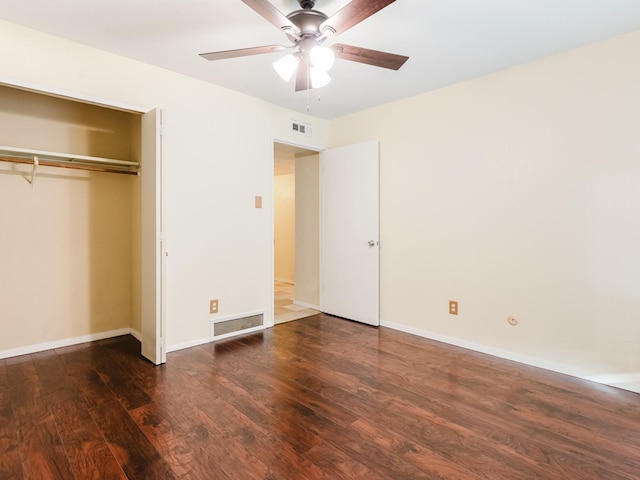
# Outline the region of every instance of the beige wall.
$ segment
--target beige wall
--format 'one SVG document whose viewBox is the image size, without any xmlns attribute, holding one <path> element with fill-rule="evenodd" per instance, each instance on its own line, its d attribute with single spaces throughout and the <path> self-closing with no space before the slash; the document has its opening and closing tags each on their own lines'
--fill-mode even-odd
<svg viewBox="0 0 640 480">
<path fill-rule="evenodd" d="M 279 175 L 274 177 L 274 274 L 275 280 L 294 284 L 296 279 L 295 275 L 296 241 L 295 237 L 296 227 L 296 199 L 295 174 L 288 174 L 284 175 Z"/>
<path fill-rule="evenodd" d="M 331 145 L 337 146 L 369 139 L 380 139 L 381 181 L 381 316 L 384 321 L 401 328 L 502 353 L 584 375 L 602 375 L 640 372 L 639 274 L 640 270 L 640 116 L 640 62 L 632 61 L 640 51 L 640 31 L 492 75 L 343 118 L 331 122 Z M 460 316 L 448 315 L 448 300 L 459 300 Z M 508 326 L 507 315 L 516 315 L 521 321 L 517 327 Z"/>
<path fill-rule="evenodd" d="M 295 233 L 296 243 L 295 275 L 296 279 L 295 301 L 316 307 L 320 306 L 319 289 L 319 154 L 312 154 L 298 157 L 295 161 L 296 207 L 296 229 Z"/>
<path fill-rule="evenodd" d="M 31 166 L 0 162 L 0 226 L 0 250 L 3 254 L 0 282 L 2 313 L 0 350 L 131 327 L 135 324 L 133 310 L 132 245 L 134 226 L 132 222 L 133 188 L 138 179 L 128 176 L 39 166 L 34 184 L 30 184 Z M 0 86 L 0 145 L 131 160 L 135 152 L 130 145 L 139 138 L 139 116 Z"/>
<path fill-rule="evenodd" d="M 150 108 L 161 107 L 166 111 L 165 151 L 167 166 L 166 204 L 167 218 L 167 342 L 169 349 L 206 340 L 209 336 L 209 299 L 220 299 L 220 311 L 217 318 L 265 310 L 267 323 L 271 323 L 272 277 L 272 220 L 271 215 L 273 138 L 295 143 L 300 137 L 289 130 L 292 117 L 313 125 L 313 135 L 304 140 L 319 146 L 328 144 L 328 122 L 290 111 L 223 88 L 5 22 L 0 22 L 0 76 L 117 102 Z M 1 322 L 0 338 L 7 338 L 6 344 L 22 344 L 31 340 L 14 336 L 13 327 Z M 59 332 L 54 326 L 62 319 L 51 318 L 51 329 L 57 331 L 42 335 L 42 341 L 58 339 Z M 82 335 L 85 329 L 71 326 L 62 333 L 68 337 Z M 264 209 L 255 209 L 253 198 L 258 195 L 265 197 Z"/>
<path fill-rule="evenodd" d="M 0 21 L 0 75 L 114 101 L 166 109 L 167 207 L 167 327 L 169 348 L 208 338 L 208 299 L 220 298 L 220 317 L 264 310 L 270 322 L 272 242 L 270 208 L 254 209 L 254 195 L 271 198 L 273 138 L 298 140 L 288 129 L 291 118 L 314 124 L 309 144 L 338 146 L 369 139 L 380 139 L 381 179 L 381 314 L 384 321 L 397 327 L 437 336 L 589 375 L 640 372 L 640 323 L 637 318 L 640 227 L 636 206 L 640 204 L 639 63 L 631 61 L 640 50 L 640 32 L 633 33 L 500 73 L 340 119 L 330 123 L 283 109 L 209 84 Z M 37 337 L 24 337 L 12 323 L 0 321 L 0 335 L 6 346 L 83 335 L 87 325 L 66 324 L 62 314 L 52 319 Z M 11 210 L 7 216 L 12 229 L 24 228 L 27 233 L 12 242 L 33 242 L 47 238 L 49 224 L 27 225 L 27 218 Z M 76 276 L 72 259 L 86 260 L 88 245 L 79 257 L 71 253 L 57 266 L 61 275 Z M 4 258 L 36 270 L 39 259 L 12 257 L 11 246 L 2 245 Z M 47 208 L 80 208 L 53 184 L 51 196 L 62 200 Z M 0 192 L 13 206 L 25 185 L 16 183 Z M 45 292 L 21 297 L 24 302 L 59 302 Z M 76 184 L 89 203 L 100 202 L 82 181 Z M 447 315 L 448 299 L 460 301 L 460 316 Z M 106 179 L 94 192 L 123 189 Z M 45 188 L 35 189 L 32 197 L 45 205 Z M 520 318 L 520 325 L 511 328 L 505 320 L 510 313 Z M 71 238 L 50 239 L 69 251 Z M 129 200 L 113 208 L 113 215 L 122 214 Z M 52 210 L 46 218 L 55 223 L 61 214 Z M 98 241 L 114 241 L 105 230 Z M 78 275 L 79 282 L 91 283 L 90 277 Z M 11 277 L 1 275 L 5 287 Z M 33 321 L 28 312 L 21 320 Z"/>
<path fill-rule="evenodd" d="M 138 115 L 58 98 L 0 85 L 0 145 L 22 148 L 97 156 L 130 161 L 138 153 L 140 115 Z"/>
</svg>

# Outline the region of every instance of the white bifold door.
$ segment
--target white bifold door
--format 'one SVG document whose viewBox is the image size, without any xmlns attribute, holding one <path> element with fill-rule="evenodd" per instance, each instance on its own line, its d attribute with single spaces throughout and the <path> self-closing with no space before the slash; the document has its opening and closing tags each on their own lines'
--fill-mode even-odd
<svg viewBox="0 0 640 480">
<path fill-rule="evenodd" d="M 320 297 L 322 312 L 372 325 L 379 325 L 379 150 L 378 141 L 368 141 L 362 143 L 326 150 L 320 153 Z"/>
<path fill-rule="evenodd" d="M 142 219 L 141 234 L 141 281 L 142 297 L 141 301 L 142 317 L 142 355 L 156 365 L 166 362 L 165 336 L 166 326 L 165 303 L 165 277 L 166 253 L 164 207 L 164 168 L 162 120 L 162 110 L 152 110 L 142 116 L 141 195 L 141 215 Z"/>
</svg>

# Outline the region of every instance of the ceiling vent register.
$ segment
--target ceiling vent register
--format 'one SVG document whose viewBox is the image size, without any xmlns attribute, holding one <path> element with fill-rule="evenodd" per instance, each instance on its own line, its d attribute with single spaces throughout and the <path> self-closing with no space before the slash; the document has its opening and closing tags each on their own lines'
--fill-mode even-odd
<svg viewBox="0 0 640 480">
<path fill-rule="evenodd" d="M 312 135 L 312 126 L 309 124 L 304 123 L 294 120 L 292 122 L 292 130 L 293 132 L 309 136 Z"/>
</svg>

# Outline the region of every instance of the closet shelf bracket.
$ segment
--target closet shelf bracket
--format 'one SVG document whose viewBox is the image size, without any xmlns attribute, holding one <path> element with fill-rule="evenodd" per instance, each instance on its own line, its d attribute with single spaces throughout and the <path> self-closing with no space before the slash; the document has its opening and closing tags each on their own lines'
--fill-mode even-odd
<svg viewBox="0 0 640 480">
<path fill-rule="evenodd" d="M 34 186 L 35 182 L 37 168 L 39 164 L 39 161 L 38 156 L 34 156 L 33 159 L 33 165 L 32 170 L 31 179 L 30 183 L 32 187 Z"/>
</svg>

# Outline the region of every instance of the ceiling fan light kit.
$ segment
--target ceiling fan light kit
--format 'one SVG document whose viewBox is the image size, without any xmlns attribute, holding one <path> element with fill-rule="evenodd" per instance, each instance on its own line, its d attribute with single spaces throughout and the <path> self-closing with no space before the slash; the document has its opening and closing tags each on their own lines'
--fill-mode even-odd
<svg viewBox="0 0 640 480">
<path fill-rule="evenodd" d="M 310 54 L 310 58 L 312 66 L 323 70 L 327 72 L 331 69 L 335 61 L 335 55 L 333 51 L 329 48 L 316 45 L 311 49 Z"/>
<path fill-rule="evenodd" d="M 285 82 L 289 82 L 298 67 L 299 59 L 295 54 L 289 54 L 274 62 L 273 65 L 274 68 L 278 74 Z"/>
<path fill-rule="evenodd" d="M 309 68 L 309 75 L 311 84 L 311 88 L 315 89 L 316 88 L 320 88 L 327 85 L 331 80 L 331 78 L 327 72 L 319 68 L 313 66 Z"/>
<path fill-rule="evenodd" d="M 292 12 L 285 16 L 267 0 L 241 0 L 268 21 L 284 32 L 293 45 L 287 47 L 280 45 L 273 45 L 199 54 L 210 61 L 289 50 L 295 51 L 275 61 L 273 67 L 281 78 L 287 83 L 296 73 L 295 91 L 307 90 L 327 85 L 332 80 L 328 73 L 336 58 L 394 70 L 398 70 L 409 57 L 343 44 L 337 44 L 330 47 L 322 46 L 326 40 L 347 30 L 394 2 L 396 0 L 353 0 L 340 10 L 330 17 L 320 11 L 314 10 L 315 0 L 298 0 L 301 9 Z"/>
</svg>

